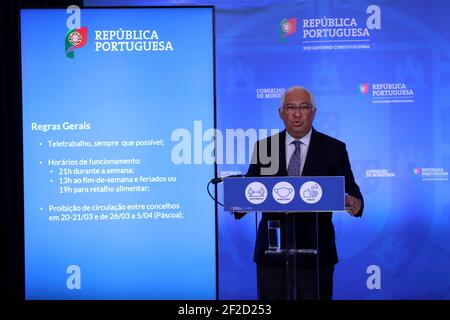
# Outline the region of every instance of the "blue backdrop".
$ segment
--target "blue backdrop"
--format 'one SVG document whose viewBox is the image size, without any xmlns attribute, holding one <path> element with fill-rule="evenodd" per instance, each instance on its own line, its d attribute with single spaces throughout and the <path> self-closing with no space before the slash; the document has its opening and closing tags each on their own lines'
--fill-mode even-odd
<svg viewBox="0 0 450 320">
<path fill-rule="evenodd" d="M 448 172 L 450 168 L 450 89 L 450 30 L 446 24 L 450 5 L 447 1 L 427 0 L 358 1 L 354 0 L 285 1 L 111 1 L 92 0 L 87 5 L 145 5 L 216 4 L 217 125 L 219 129 L 283 128 L 276 112 L 283 89 L 299 84 L 309 88 L 314 93 L 318 110 L 314 126 L 319 130 L 346 142 L 355 177 L 365 198 L 365 213 L 362 219 L 354 219 L 345 214 L 334 214 L 334 219 L 340 262 L 336 268 L 334 293 L 336 299 L 450 299 L 450 209 Z M 249 215 L 237 222 L 227 213 L 219 212 L 219 298 L 224 299 L 254 299 L 256 295 L 256 272 L 252 257 L 256 226 L 256 218 Z M 247 171 L 248 156 L 245 163 L 219 165 L 219 174 Z M 381 282 L 374 288 L 367 283 L 374 269 L 380 270 Z"/>
<path fill-rule="evenodd" d="M 202 120 L 205 127 L 214 127 L 213 9 L 161 8 L 157 9 L 83 9 L 80 26 L 89 28 L 87 45 L 76 50 L 74 59 L 66 58 L 64 50 L 64 37 L 67 32 L 65 9 L 25 9 L 21 11 L 21 37 L 23 98 L 25 261 L 25 295 L 27 299 L 216 299 L 216 245 L 214 205 L 204 191 L 206 182 L 214 175 L 214 167 L 205 164 L 179 165 L 174 161 L 172 146 L 182 140 L 173 133 L 190 130 L 194 120 Z M 163 49 L 169 41 L 173 50 L 144 51 L 140 50 L 109 51 L 107 45 L 116 42 L 112 32 L 123 31 L 120 37 L 136 37 L 141 44 L 140 29 L 164 42 Z M 101 163 L 105 161 L 126 160 L 124 163 Z M 94 144 L 117 141 L 117 145 Z M 45 35 L 45 39 L 36 36 L 36 30 Z M 96 50 L 101 43 L 105 50 Z"/>
</svg>

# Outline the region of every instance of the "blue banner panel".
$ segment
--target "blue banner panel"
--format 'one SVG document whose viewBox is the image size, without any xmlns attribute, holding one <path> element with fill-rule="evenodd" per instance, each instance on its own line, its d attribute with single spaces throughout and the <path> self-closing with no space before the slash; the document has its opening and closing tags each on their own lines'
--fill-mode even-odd
<svg viewBox="0 0 450 320">
<path fill-rule="evenodd" d="M 450 36 L 448 24 L 449 1 L 437 0 L 192 0 L 86 0 L 88 5 L 147 5 L 212 4 L 216 6 L 217 100 L 217 128 L 225 135 L 227 129 L 235 133 L 241 130 L 240 138 L 247 141 L 240 154 L 248 156 L 244 160 L 239 157 L 218 164 L 218 175 L 225 176 L 247 172 L 255 140 L 273 134 L 271 129 L 285 129 L 278 115 L 281 95 L 292 85 L 303 85 L 313 93 L 317 108 L 314 127 L 318 130 L 345 142 L 356 181 L 360 187 L 365 201 L 364 214 L 360 220 L 345 214 L 333 214 L 339 260 L 335 270 L 333 299 L 450 299 Z M 219 209 L 218 222 L 219 299 L 257 299 L 256 267 L 253 261 L 254 243 L 258 219 L 252 214 L 238 220 Z M 218 198 L 223 200 L 223 186 L 218 185 Z"/>
<path fill-rule="evenodd" d="M 189 131 L 196 119 L 209 127 L 214 127 L 214 60 L 213 7 L 199 8 L 145 8 L 89 9 L 25 9 L 21 11 L 21 40 L 23 95 L 23 124 L 26 299 L 216 299 L 215 219 L 214 206 L 204 191 L 206 184 L 214 174 L 214 166 L 199 163 L 193 164 Z"/>
<path fill-rule="evenodd" d="M 344 177 L 310 177 L 306 176 L 298 177 L 289 177 L 258 177 L 246 178 L 240 177 L 224 179 L 224 211 L 278 211 L 282 212 L 291 211 L 310 211 L 314 212 L 325 211 L 345 211 L 345 197 Z"/>
</svg>

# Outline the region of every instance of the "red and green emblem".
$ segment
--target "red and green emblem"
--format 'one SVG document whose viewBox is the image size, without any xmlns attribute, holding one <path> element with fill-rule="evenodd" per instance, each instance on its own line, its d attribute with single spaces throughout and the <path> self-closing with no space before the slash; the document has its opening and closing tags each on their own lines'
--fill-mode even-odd
<svg viewBox="0 0 450 320">
<path fill-rule="evenodd" d="M 88 31 L 87 27 L 81 27 L 81 28 L 69 30 L 66 35 L 65 40 L 65 49 L 66 57 L 70 58 L 74 58 L 74 50 L 82 47 L 86 44 L 88 36 Z"/>
</svg>

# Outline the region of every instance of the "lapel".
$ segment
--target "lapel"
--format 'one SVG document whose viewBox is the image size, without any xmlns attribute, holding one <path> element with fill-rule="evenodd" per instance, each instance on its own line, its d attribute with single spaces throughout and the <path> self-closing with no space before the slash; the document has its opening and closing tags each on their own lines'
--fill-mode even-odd
<svg viewBox="0 0 450 320">
<path fill-rule="evenodd" d="M 317 132 L 313 127 L 312 130 L 310 144 L 308 149 L 307 158 L 306 156 L 304 167 L 302 172 L 302 176 L 311 176 L 315 175 L 314 170 L 314 164 L 320 156 L 320 147 L 318 144 L 318 136 Z"/>
</svg>

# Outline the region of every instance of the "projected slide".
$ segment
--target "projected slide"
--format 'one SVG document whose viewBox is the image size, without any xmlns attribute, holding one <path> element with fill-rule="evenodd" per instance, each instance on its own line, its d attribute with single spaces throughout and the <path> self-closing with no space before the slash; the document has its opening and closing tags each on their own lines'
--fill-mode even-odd
<svg viewBox="0 0 450 320">
<path fill-rule="evenodd" d="M 215 219 L 214 205 L 206 193 L 205 185 L 214 175 L 214 166 L 196 158 L 193 128 L 214 128 L 214 83 L 213 8 L 121 8 L 117 9 L 83 9 L 79 12 L 62 9 L 27 9 L 21 11 L 21 42 L 22 64 L 25 243 L 25 279 L 26 299 L 216 299 Z"/>
</svg>

